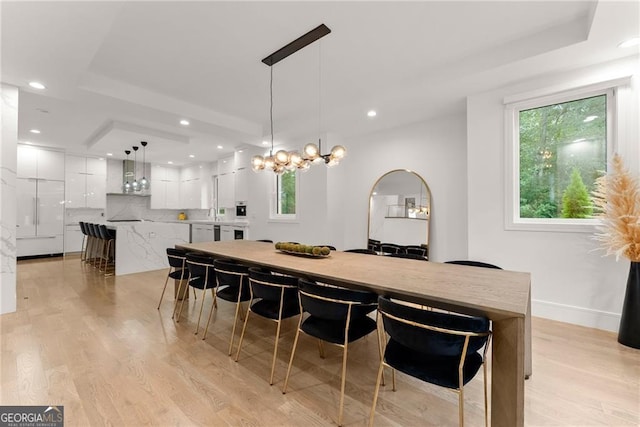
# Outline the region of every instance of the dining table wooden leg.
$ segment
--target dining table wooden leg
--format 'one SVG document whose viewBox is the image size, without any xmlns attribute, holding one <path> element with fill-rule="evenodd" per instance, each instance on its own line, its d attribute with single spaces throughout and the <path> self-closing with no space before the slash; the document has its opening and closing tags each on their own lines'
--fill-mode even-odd
<svg viewBox="0 0 640 427">
<path fill-rule="evenodd" d="M 515 317 L 493 321 L 493 339 L 491 371 L 492 375 L 491 390 L 491 425 L 497 427 L 520 427 L 524 426 L 525 337 L 525 317 Z"/>
</svg>

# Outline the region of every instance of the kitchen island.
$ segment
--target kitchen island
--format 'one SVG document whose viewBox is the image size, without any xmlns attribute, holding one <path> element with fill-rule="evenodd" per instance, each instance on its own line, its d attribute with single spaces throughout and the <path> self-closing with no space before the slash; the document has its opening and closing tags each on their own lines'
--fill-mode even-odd
<svg viewBox="0 0 640 427">
<path fill-rule="evenodd" d="M 146 221 L 127 221 L 123 222 L 104 222 L 108 229 L 116 230 L 115 263 L 115 276 L 161 269 L 169 267 L 167 258 L 166 249 L 171 248 L 178 244 L 188 243 L 190 238 L 189 224 Z"/>
</svg>

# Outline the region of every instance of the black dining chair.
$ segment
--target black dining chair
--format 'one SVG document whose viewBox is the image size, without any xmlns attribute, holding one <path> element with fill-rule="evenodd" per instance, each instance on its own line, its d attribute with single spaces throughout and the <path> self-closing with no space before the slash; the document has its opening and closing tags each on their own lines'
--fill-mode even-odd
<svg viewBox="0 0 640 427">
<path fill-rule="evenodd" d="M 377 308 L 377 297 L 376 293 L 323 285 L 301 279 L 299 279 L 299 290 L 300 310 L 308 316 L 301 315 L 296 333 L 282 393 L 286 393 L 289 378 L 300 334 L 301 331 L 319 340 L 321 357 L 325 357 L 321 343 L 326 342 L 343 347 L 343 355 L 338 425 L 342 425 L 348 349 L 349 344 L 377 330 L 376 322 L 367 315 Z"/>
<path fill-rule="evenodd" d="M 259 268 L 249 268 L 249 279 L 251 296 L 248 310 L 245 319 L 235 359 L 238 361 L 246 329 L 251 312 L 272 321 L 277 324 L 269 385 L 272 385 L 277 357 L 278 344 L 281 328 L 281 324 L 283 320 L 300 314 L 300 308 L 298 298 L 298 278 L 292 276 L 273 274 L 270 270 Z"/>
<path fill-rule="evenodd" d="M 404 246 L 404 252 L 408 254 L 413 254 L 421 256 L 425 258 L 429 257 L 428 256 L 428 248 L 427 246 L 419 245 L 408 245 Z"/>
<path fill-rule="evenodd" d="M 404 248 L 403 246 L 391 243 L 382 243 L 380 246 L 380 251 L 386 254 L 391 254 L 402 253 L 404 252 Z"/>
<path fill-rule="evenodd" d="M 368 249 L 375 252 L 380 252 L 381 250 L 380 246 L 382 241 L 373 239 L 368 239 Z"/>
<path fill-rule="evenodd" d="M 217 305 L 216 296 L 214 289 L 216 285 L 214 267 L 214 259 L 209 256 L 193 253 L 186 253 L 186 265 L 189 272 L 187 284 L 194 289 L 198 289 L 202 290 L 202 299 L 196 328 L 194 333 L 198 334 L 200 322 L 205 301 L 206 291 L 210 289 L 213 297 L 213 305 Z M 175 322 L 179 322 L 184 305 L 185 298 L 183 298 L 180 306 L 180 310 Z"/>
<path fill-rule="evenodd" d="M 389 336 L 379 368 L 369 423 L 372 427 L 384 366 L 392 368 L 392 377 L 393 391 L 396 390 L 395 374 L 396 370 L 423 381 L 453 390 L 458 393 L 460 426 L 464 425 L 464 385 L 474 378 L 482 366 L 484 374 L 485 421 L 488 427 L 487 394 L 487 379 L 486 353 L 489 346 L 491 334 L 489 318 L 469 316 L 427 310 L 382 296 L 378 297 L 378 318 L 382 320 L 384 329 Z"/>
<path fill-rule="evenodd" d="M 171 248 L 167 248 L 166 251 L 169 265 L 169 269 L 161 295 L 157 309 L 159 310 L 166 290 L 169 279 L 180 280 L 179 287 L 182 285 L 182 281 L 186 279 L 188 275 L 188 270 L 186 266 L 186 252 L 182 250 Z M 174 305 L 174 312 L 175 310 L 175 306 L 181 294 L 179 289 Z"/>
<path fill-rule="evenodd" d="M 420 255 L 408 253 L 394 253 L 387 256 L 392 257 L 399 258 L 412 259 L 416 260 L 429 261 L 425 257 Z"/>
<path fill-rule="evenodd" d="M 378 254 L 374 251 L 369 249 L 364 249 L 357 248 L 353 249 L 345 250 L 344 252 L 356 253 L 372 255 L 376 255 Z"/>
<path fill-rule="evenodd" d="M 228 354 L 231 355 L 235 336 L 235 332 L 238 318 L 241 311 L 241 303 L 249 300 L 250 296 L 248 277 L 249 267 L 231 260 L 219 259 L 214 261 L 214 268 L 216 280 L 216 293 L 217 297 L 223 300 L 235 303 L 236 307 L 230 341 Z M 212 305 L 203 337 L 205 339 L 215 306 Z"/>
</svg>

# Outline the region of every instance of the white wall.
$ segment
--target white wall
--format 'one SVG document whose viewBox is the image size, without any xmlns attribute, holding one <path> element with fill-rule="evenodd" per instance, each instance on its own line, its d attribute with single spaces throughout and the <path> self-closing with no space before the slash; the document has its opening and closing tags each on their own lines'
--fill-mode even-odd
<svg viewBox="0 0 640 427">
<path fill-rule="evenodd" d="M 366 248 L 369 199 L 370 191 L 378 178 L 388 171 L 396 169 L 408 169 L 414 171 L 425 180 L 431 192 L 430 259 L 437 262 L 467 257 L 466 147 L 466 126 L 464 113 L 387 130 L 371 135 L 345 140 L 349 155 L 339 167 L 343 175 L 331 186 L 331 194 L 342 201 L 337 204 L 343 223 L 343 248 Z"/>
<path fill-rule="evenodd" d="M 0 125 L 1 131 L 0 156 L 0 279 L 0 314 L 16 311 L 16 205 L 16 176 L 18 121 L 18 105 L 19 95 L 18 88 L 3 84 L 0 88 L 2 100 Z"/>
<path fill-rule="evenodd" d="M 640 68 L 637 57 L 586 69 L 577 70 L 550 76 L 543 76 L 517 85 L 469 97 L 467 105 L 468 206 L 469 258 L 490 262 L 511 270 L 532 272 L 532 315 L 617 331 L 629 265 L 628 261 L 602 257 L 589 233 L 510 231 L 504 229 L 505 166 L 504 97 L 559 86 L 577 86 L 637 73 Z M 618 132 L 619 138 L 618 149 L 633 170 L 638 172 L 638 83 L 636 74 L 632 88 L 621 88 L 618 98 L 620 115 Z"/>
<path fill-rule="evenodd" d="M 461 114 L 423 123 L 419 123 L 374 134 L 327 144 L 343 143 L 348 148 L 348 156 L 336 167 L 329 169 L 321 165 L 314 165 L 309 172 L 300 175 L 299 220 L 294 223 L 277 223 L 266 220 L 269 211 L 268 196 L 270 191 L 269 180 L 273 179 L 272 173 L 266 172 L 250 175 L 249 216 L 252 239 L 270 238 L 275 241 L 291 240 L 312 244 L 331 244 L 339 249 L 366 248 L 369 196 L 372 187 L 379 177 L 390 170 L 399 169 L 410 169 L 422 176 L 432 191 L 431 259 L 441 261 L 456 258 L 465 258 L 467 253 L 466 206 L 466 183 L 465 116 Z"/>
</svg>

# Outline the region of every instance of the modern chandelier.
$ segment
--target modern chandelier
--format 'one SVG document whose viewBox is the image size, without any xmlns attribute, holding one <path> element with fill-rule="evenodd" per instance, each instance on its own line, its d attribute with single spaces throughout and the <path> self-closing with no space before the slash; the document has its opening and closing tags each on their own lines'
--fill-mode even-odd
<svg viewBox="0 0 640 427">
<path fill-rule="evenodd" d="M 134 153 L 133 172 L 129 170 L 130 165 L 129 156 L 131 154 L 131 150 L 125 150 L 126 160 L 124 163 L 124 171 L 125 181 L 123 184 L 123 193 L 129 194 L 132 193 L 144 192 L 150 188 L 150 181 L 145 177 L 146 147 L 149 144 L 145 141 L 140 141 L 143 148 L 143 154 L 142 177 L 140 181 L 137 180 L 137 152 L 139 148 L 138 146 L 131 146 Z M 129 182 L 129 177 L 133 177 L 133 181 Z"/>
<path fill-rule="evenodd" d="M 141 141 L 140 145 L 141 144 L 143 148 L 143 157 L 142 174 L 143 176 L 139 183 L 140 185 L 140 190 L 143 191 L 148 190 L 150 186 L 150 182 L 149 181 L 146 177 L 146 147 L 148 143 L 145 141 Z"/>
<path fill-rule="evenodd" d="M 254 155 L 251 160 L 252 168 L 255 172 L 263 170 L 270 170 L 278 174 L 297 169 L 304 171 L 309 169 L 312 163 L 319 163 L 323 162 L 330 167 L 338 164 L 346 154 L 346 148 L 340 145 L 334 146 L 328 154 L 322 154 L 322 142 L 319 136 L 317 145 L 310 142 L 304 146 L 302 154 L 297 151 L 278 150 L 274 153 L 273 99 L 273 65 L 331 32 L 327 25 L 322 24 L 263 59 L 262 62 L 270 67 L 270 122 L 271 148 L 268 156 Z"/>
<path fill-rule="evenodd" d="M 123 193 L 130 193 L 132 190 L 132 186 L 130 182 L 129 183 L 129 178 L 130 174 L 128 168 L 129 160 L 129 156 L 131 152 L 130 150 L 125 150 L 126 158 L 126 162 L 125 160 L 124 165 L 125 171 L 124 169 L 125 182 L 123 185 Z"/>
</svg>

